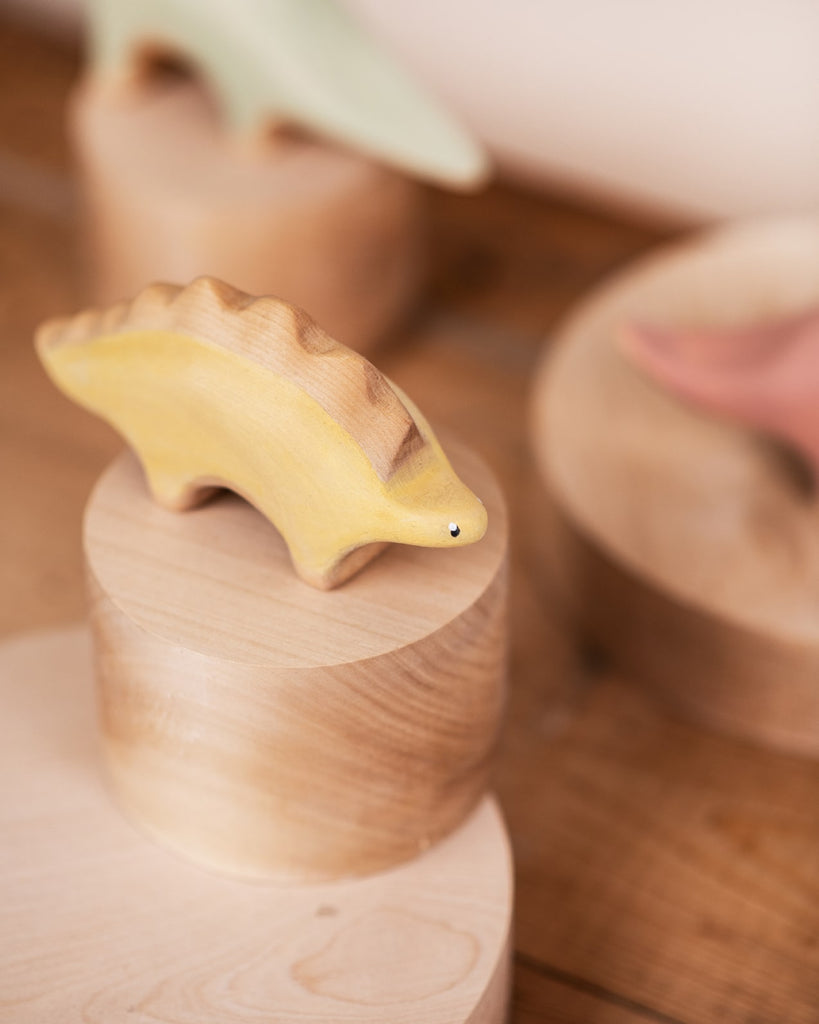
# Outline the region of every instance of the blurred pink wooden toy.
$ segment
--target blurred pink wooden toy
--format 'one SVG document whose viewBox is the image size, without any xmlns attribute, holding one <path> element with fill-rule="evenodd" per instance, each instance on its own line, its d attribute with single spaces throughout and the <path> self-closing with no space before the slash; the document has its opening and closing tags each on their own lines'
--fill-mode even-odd
<svg viewBox="0 0 819 1024">
<path fill-rule="evenodd" d="M 816 476 L 819 465 L 819 223 L 815 217 L 732 225 L 655 252 L 600 287 L 569 315 L 551 345 L 534 383 L 533 448 L 549 499 L 544 509 L 543 552 L 556 594 L 580 634 L 605 653 L 618 669 L 694 721 L 785 752 L 819 756 L 819 516 L 803 473 L 768 440 L 799 456 Z"/>
<path fill-rule="evenodd" d="M 623 349 L 638 368 L 676 395 L 711 412 L 731 418 L 794 446 L 809 461 L 815 477 L 819 476 L 819 307 L 797 315 L 769 321 L 754 326 L 730 329 L 682 329 L 634 323 L 623 329 L 620 336 Z"/>
</svg>

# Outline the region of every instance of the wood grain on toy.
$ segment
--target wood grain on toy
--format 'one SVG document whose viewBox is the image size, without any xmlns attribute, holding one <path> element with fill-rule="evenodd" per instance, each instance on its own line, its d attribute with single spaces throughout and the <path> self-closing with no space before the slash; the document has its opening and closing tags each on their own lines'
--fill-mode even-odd
<svg viewBox="0 0 819 1024">
<path fill-rule="evenodd" d="M 37 633 L 0 646 L 0 761 L 4 777 L 15 777 L 14 796 L 0 802 L 3 927 L 0 931 L 0 1019 L 26 1024 L 66 1022 L 165 1021 L 177 1024 L 242 1024 L 262 1019 L 280 1024 L 306 1019 L 324 1024 L 406 1021 L 410 1024 L 502 1024 L 507 994 L 512 896 L 511 859 L 503 823 L 495 803 L 487 797 L 460 830 L 429 853 L 400 868 L 364 880 L 324 885 L 248 885 L 201 871 L 145 839 L 120 816 L 102 784 L 96 754 L 91 649 L 85 629 Z"/>
<path fill-rule="evenodd" d="M 485 507 L 454 473 L 438 441 L 420 411 L 366 359 L 330 338 L 304 313 L 275 298 L 256 299 L 213 279 L 201 277 L 186 288 L 155 284 L 131 302 L 46 323 L 37 331 L 37 351 L 54 382 L 68 395 L 112 424 L 135 449 L 146 471 L 153 496 L 164 506 L 180 511 L 197 506 L 222 485 L 239 492 L 259 508 L 284 536 L 298 574 L 311 585 L 329 590 L 360 570 L 389 542 L 453 548 L 482 538 L 487 520 Z"/>
<path fill-rule="evenodd" d="M 425 201 L 420 187 L 405 177 L 361 156 L 290 134 L 275 136 L 267 145 L 239 155 L 226 141 L 217 113 L 198 84 L 174 77 L 149 82 L 129 99 L 100 88 L 93 79 L 84 79 L 70 102 L 70 129 L 82 175 L 85 243 L 93 302 L 105 305 L 128 298 L 154 280 L 187 281 L 203 273 L 226 280 L 253 294 L 275 294 L 305 309 L 336 338 L 358 351 L 368 352 L 404 318 L 422 283 L 425 257 Z"/>
<path fill-rule="evenodd" d="M 463 476 L 486 494 L 492 523 L 482 544 L 444 551 L 394 545 L 368 571 L 330 595 L 305 586 L 292 574 L 284 541 L 254 509 L 231 494 L 183 517 L 153 504 L 135 459 L 128 453 L 112 466 L 94 493 L 86 515 L 85 542 L 97 660 L 103 742 L 114 787 L 126 810 L 161 840 L 197 859 L 236 874 L 303 881 L 365 874 L 411 858 L 458 826 L 488 788 L 506 693 L 506 525 L 502 498 L 490 474 L 475 457 L 453 446 Z"/>
<path fill-rule="evenodd" d="M 610 284 L 586 302 L 563 329 L 555 356 L 547 362 L 536 386 L 535 445 L 563 526 L 563 542 L 554 545 L 554 556 L 573 609 L 619 661 L 697 719 L 738 734 L 802 753 L 819 754 L 819 526 L 809 481 L 793 460 L 761 437 L 682 403 L 641 376 L 616 347 L 617 331 L 628 321 L 661 322 L 681 328 L 744 326 L 799 312 L 819 299 L 815 268 L 819 255 L 819 225 L 807 220 L 729 229 L 652 259 Z"/>
<path fill-rule="evenodd" d="M 90 6 L 92 74 L 104 89 L 124 91 L 138 83 L 153 55 L 171 54 L 192 62 L 209 85 L 230 127 L 239 135 L 260 137 L 281 125 L 294 125 L 413 174 L 455 187 L 472 187 L 485 181 L 489 165 L 484 151 L 455 120 L 425 94 L 366 33 L 336 0 L 235 0 L 228 6 L 213 0 L 143 0 L 138 5 L 125 0 L 95 0 Z"/>
</svg>

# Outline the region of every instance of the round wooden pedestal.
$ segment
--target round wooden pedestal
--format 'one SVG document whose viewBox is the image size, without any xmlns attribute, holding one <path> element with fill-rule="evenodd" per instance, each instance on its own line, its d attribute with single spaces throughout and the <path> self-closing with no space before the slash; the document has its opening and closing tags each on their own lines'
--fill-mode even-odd
<svg viewBox="0 0 819 1024">
<path fill-rule="evenodd" d="M 141 837 L 119 814 L 101 784 L 96 748 L 90 642 L 85 629 L 31 634 L 0 645 L 0 959 L 2 966 L 2 1019 L 21 1024 L 125 1024 L 250 1024 L 254 1022 L 348 1024 L 501 1024 L 506 1013 L 512 892 L 510 855 L 504 827 L 494 801 L 486 797 L 461 828 L 429 852 L 399 868 L 358 881 L 308 886 L 249 885 L 203 871 Z"/>
<path fill-rule="evenodd" d="M 89 502 L 85 524 L 85 545 L 97 658 L 103 741 L 113 783 L 126 812 L 165 843 L 219 869 L 247 876 L 314 881 L 369 873 L 412 858 L 460 825 L 487 789 L 504 704 L 506 637 L 505 605 L 507 528 L 502 498 L 487 468 L 467 450 L 454 448 L 453 463 L 468 485 L 486 502 L 491 526 L 481 542 L 465 548 L 436 550 L 393 545 L 361 573 L 336 591 L 320 592 L 297 579 L 280 534 L 248 504 L 227 492 L 198 510 L 181 514 L 165 511 L 149 498 L 138 462 L 127 452 L 105 474 Z"/>
<path fill-rule="evenodd" d="M 597 292 L 570 318 L 535 383 L 533 444 L 556 511 L 557 536 L 548 554 L 575 614 L 624 667 L 703 723 L 788 750 L 819 756 L 819 505 L 791 461 L 761 438 L 689 408 L 641 377 L 615 349 L 617 326 L 631 318 L 647 323 L 714 326 L 747 324 L 797 311 L 819 302 L 819 221 L 757 223 L 726 229 L 651 258 Z"/>
<path fill-rule="evenodd" d="M 82 174 L 94 300 L 103 306 L 130 297 L 154 280 L 183 284 L 201 274 L 216 276 L 253 295 L 272 294 L 305 308 L 330 335 L 358 351 L 367 351 L 404 314 L 418 291 L 423 259 L 423 195 L 417 184 L 368 160 L 318 143 L 281 135 L 246 151 L 224 131 L 204 92 L 190 82 L 159 79 L 127 94 L 112 96 L 89 80 L 77 91 L 72 104 L 71 128 Z"/>
</svg>

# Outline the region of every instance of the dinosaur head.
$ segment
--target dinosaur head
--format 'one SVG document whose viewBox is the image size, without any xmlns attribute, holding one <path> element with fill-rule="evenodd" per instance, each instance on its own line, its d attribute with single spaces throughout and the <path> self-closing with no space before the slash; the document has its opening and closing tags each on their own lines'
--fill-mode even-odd
<svg viewBox="0 0 819 1024">
<path fill-rule="evenodd" d="M 487 528 L 487 512 L 482 502 L 459 478 L 446 460 L 435 460 L 434 465 L 428 465 L 403 483 L 393 494 L 392 510 L 394 516 L 389 539 L 395 542 L 432 547 L 455 547 L 474 543 L 482 538 Z"/>
</svg>

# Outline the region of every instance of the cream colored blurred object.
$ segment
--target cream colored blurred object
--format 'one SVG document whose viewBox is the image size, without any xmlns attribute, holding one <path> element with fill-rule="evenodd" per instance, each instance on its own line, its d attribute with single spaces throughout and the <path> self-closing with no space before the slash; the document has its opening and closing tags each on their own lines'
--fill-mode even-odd
<svg viewBox="0 0 819 1024">
<path fill-rule="evenodd" d="M 487 143 L 508 175 L 550 187 L 555 185 L 684 220 L 809 210 L 819 207 L 819 63 L 815 57 L 819 31 L 819 4 L 810 0 L 509 0 L 504 4 L 484 0 L 344 0 L 347 6 L 394 48 L 412 72 Z M 66 9 L 75 0 L 25 0 L 27 8 Z M 2 0 L 5 4 L 21 7 L 21 0 Z"/>
</svg>

